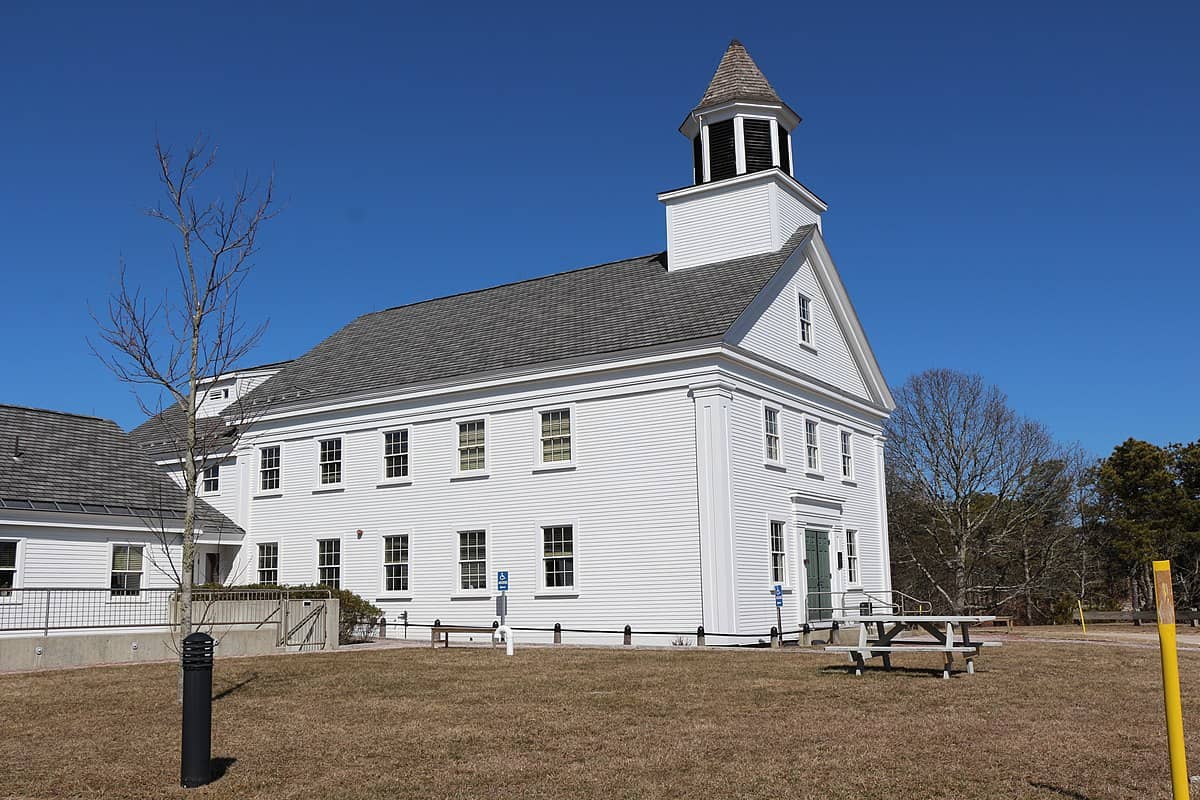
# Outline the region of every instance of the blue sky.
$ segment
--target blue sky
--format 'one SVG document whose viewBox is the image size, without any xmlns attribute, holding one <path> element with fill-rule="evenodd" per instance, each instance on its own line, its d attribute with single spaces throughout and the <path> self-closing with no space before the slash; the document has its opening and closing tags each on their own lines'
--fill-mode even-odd
<svg viewBox="0 0 1200 800">
<path fill-rule="evenodd" d="M 654 194 L 690 181 L 690 150 L 675 128 L 702 93 L 730 37 L 740 37 L 780 93 L 805 119 L 794 139 L 797 177 L 828 202 L 825 235 L 890 383 L 933 365 L 978 372 L 1007 391 L 1017 409 L 1100 455 L 1130 435 L 1161 443 L 1200 438 L 1200 361 L 1194 346 L 1199 288 L 1200 52 L 1195 46 L 1200 4 L 771 4 L 499 4 L 347 4 L 207 4 L 204 13 L 173 4 L 97 7 L 7 2 L 0 11 L 0 309 L 0 401 L 105 415 L 130 428 L 141 420 L 133 398 L 88 351 L 89 306 L 102 307 L 124 256 L 132 277 L 149 287 L 162 286 L 170 265 L 169 232 L 139 212 L 158 198 L 151 147 L 155 136 L 179 145 L 204 132 L 220 145 L 220 168 L 210 188 L 222 190 L 237 172 L 275 173 L 286 211 L 264 231 L 262 257 L 242 297 L 246 316 L 271 322 L 255 361 L 293 358 L 360 313 L 440 295 L 663 249 L 665 218 Z"/>
</svg>

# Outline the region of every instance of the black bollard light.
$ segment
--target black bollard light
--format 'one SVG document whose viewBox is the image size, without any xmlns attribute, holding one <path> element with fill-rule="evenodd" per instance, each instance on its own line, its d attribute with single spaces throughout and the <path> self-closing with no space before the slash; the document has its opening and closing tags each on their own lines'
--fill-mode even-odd
<svg viewBox="0 0 1200 800">
<path fill-rule="evenodd" d="M 181 785 L 186 788 L 195 788 L 209 783 L 211 779 L 211 744 L 213 637 L 201 632 L 189 634 L 183 641 L 182 666 L 184 674 L 183 693 L 181 763 Z"/>
</svg>

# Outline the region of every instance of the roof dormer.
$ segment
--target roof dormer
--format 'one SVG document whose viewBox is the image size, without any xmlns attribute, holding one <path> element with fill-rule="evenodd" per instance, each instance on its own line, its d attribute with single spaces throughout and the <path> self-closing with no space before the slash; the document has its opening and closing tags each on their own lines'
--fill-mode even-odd
<svg viewBox="0 0 1200 800">
<path fill-rule="evenodd" d="M 802 120 L 781 98 L 737 39 L 730 42 L 699 104 L 688 115 L 678 130 L 692 142 L 693 185 L 658 195 L 666 207 L 668 268 L 672 270 L 778 250 L 801 225 L 818 224 L 827 205 L 793 177 L 792 133 Z"/>
</svg>

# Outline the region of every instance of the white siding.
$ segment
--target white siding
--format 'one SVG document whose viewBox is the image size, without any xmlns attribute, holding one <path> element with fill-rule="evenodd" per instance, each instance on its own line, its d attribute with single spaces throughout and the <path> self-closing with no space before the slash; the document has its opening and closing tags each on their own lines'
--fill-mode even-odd
<svg viewBox="0 0 1200 800">
<path fill-rule="evenodd" d="M 810 261 L 806 259 L 783 289 L 779 291 L 741 338 L 734 344 L 835 386 L 858 397 L 869 398 L 865 383 L 848 347 L 845 334 L 831 312 L 827 297 L 820 287 Z M 810 299 L 814 342 L 811 348 L 800 343 L 798 302 L 801 294 Z"/>
<path fill-rule="evenodd" d="M 410 622 L 427 624 L 433 621 L 489 625 L 495 617 L 494 584 L 497 569 L 510 571 L 509 623 L 520 626 L 606 628 L 623 627 L 692 630 L 700 623 L 700 590 L 693 402 L 683 388 L 588 400 L 564 396 L 561 403 L 574 402 L 573 439 L 577 468 L 558 472 L 535 472 L 535 420 L 532 408 L 554 406 L 556 401 L 543 398 L 528 407 L 496 409 L 487 414 L 487 478 L 451 480 L 456 456 L 454 419 L 475 415 L 466 411 L 410 423 L 411 485 L 381 486 L 381 429 L 409 423 L 409 416 L 382 418 L 370 429 L 356 429 L 343 435 L 344 490 L 323 493 L 317 486 L 317 440 L 337 433 L 327 422 L 311 433 L 293 431 L 283 441 L 283 495 L 251 499 L 243 572 L 254 579 L 258 542 L 279 542 L 281 583 L 315 583 L 317 539 L 338 538 L 341 542 L 341 585 L 383 606 L 391 619 L 408 610 Z M 577 597 L 539 597 L 541 525 L 574 524 Z M 489 590 L 483 599 L 457 598 L 456 531 L 486 528 Z M 411 599 L 389 600 L 382 587 L 382 538 L 409 533 Z M 280 441 L 264 430 L 255 437 L 258 445 Z M 247 483 L 254 486 L 256 469 L 247 469 Z"/>
<path fill-rule="evenodd" d="M 669 269 L 678 269 L 776 250 L 771 209 L 771 185 L 763 184 L 749 187 L 736 186 L 727 191 L 667 205 L 668 251 Z"/>
<path fill-rule="evenodd" d="M 777 184 L 770 184 L 774 195 L 779 230 L 778 239 L 780 247 L 800 226 L 820 223 L 820 215 L 794 195 Z"/>
<path fill-rule="evenodd" d="M 795 491 L 810 491 L 842 498 L 841 529 L 835 529 L 831 544 L 831 569 L 836 572 L 837 552 L 843 549 L 844 529 L 858 530 L 861 582 L 863 590 L 879 592 L 886 588 L 882 538 L 876 489 L 877 471 L 874 457 L 879 420 L 859 419 L 816 400 L 795 395 L 786 398 L 772 392 L 766 397 L 781 406 L 783 469 L 764 465 L 763 453 L 762 393 L 747 387 L 735 393 L 731 418 L 735 540 L 740 632 L 766 632 L 777 622 L 770 575 L 769 518 L 787 520 L 788 574 L 791 592 L 785 596 L 783 619 L 785 629 L 794 631 L 803 621 L 803 532 L 797 529 L 790 495 Z M 820 420 L 822 476 L 807 474 L 802 436 L 805 414 Z M 839 425 L 852 426 L 855 462 L 855 481 L 843 481 L 840 472 Z"/>
<path fill-rule="evenodd" d="M 146 531 L 96 530 L 66 525 L 60 527 L 27 526 L 0 524 L 0 539 L 18 539 L 23 541 L 22 557 L 18 566 L 18 582 L 24 587 L 85 588 L 106 588 L 110 586 L 111 572 L 111 544 L 115 542 L 145 545 L 144 586 L 169 588 L 175 585 L 173 564 L 178 564 L 180 552 L 178 545 L 173 545 L 168 554 L 155 534 Z"/>
</svg>

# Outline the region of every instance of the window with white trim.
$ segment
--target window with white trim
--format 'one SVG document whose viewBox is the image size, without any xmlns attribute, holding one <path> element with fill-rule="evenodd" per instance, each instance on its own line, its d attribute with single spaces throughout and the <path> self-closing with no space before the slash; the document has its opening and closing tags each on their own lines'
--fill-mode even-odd
<svg viewBox="0 0 1200 800">
<path fill-rule="evenodd" d="M 540 443 L 541 463 L 548 464 L 570 462 L 572 458 L 571 408 L 561 408 L 539 412 L 540 426 Z"/>
<path fill-rule="evenodd" d="M 279 445 L 261 448 L 259 452 L 260 480 L 260 491 L 272 491 L 279 490 L 281 485 L 281 449 Z"/>
<path fill-rule="evenodd" d="M 12 540 L 0 541 L 0 597 L 10 597 L 17 584 L 18 566 L 18 541 Z"/>
<path fill-rule="evenodd" d="M 780 425 L 780 410 L 766 405 L 764 409 L 764 437 L 765 459 L 772 462 L 779 462 L 781 458 Z"/>
<path fill-rule="evenodd" d="M 486 466 L 486 422 L 483 418 L 458 422 L 458 471 L 463 472 L 484 470 Z"/>
<path fill-rule="evenodd" d="M 543 574 L 544 586 L 548 589 L 569 589 L 574 587 L 574 560 L 573 556 L 574 546 L 573 526 L 569 525 L 543 526 Z"/>
<path fill-rule="evenodd" d="M 383 559 L 385 583 L 385 592 L 409 592 L 409 535 L 384 536 L 384 548 Z"/>
<path fill-rule="evenodd" d="M 787 580 L 785 541 L 785 533 L 786 527 L 784 521 L 771 520 L 769 524 L 771 567 L 771 576 L 772 584 L 786 585 Z"/>
<path fill-rule="evenodd" d="M 805 419 L 805 428 L 806 469 L 811 472 L 821 472 L 821 463 L 819 429 L 818 420 Z"/>
<path fill-rule="evenodd" d="M 841 461 L 842 477 L 846 479 L 853 479 L 854 475 L 853 462 L 853 448 L 852 431 L 842 430 L 840 434 Z"/>
<path fill-rule="evenodd" d="M 812 304 L 810 298 L 799 294 L 798 299 L 799 339 L 801 343 L 812 346 L 813 342 L 812 311 Z"/>
<path fill-rule="evenodd" d="M 383 432 L 384 478 L 391 480 L 407 478 L 409 474 L 409 431 L 405 429 Z"/>
<path fill-rule="evenodd" d="M 331 539 L 327 540 L 318 540 L 318 584 L 335 589 L 340 588 L 340 539 Z"/>
<path fill-rule="evenodd" d="M 857 549 L 857 532 L 853 530 L 847 530 L 845 535 L 846 547 L 847 581 L 850 584 L 859 584 L 859 561 Z"/>
<path fill-rule="evenodd" d="M 486 530 L 469 530 L 458 532 L 459 555 L 458 559 L 460 576 L 459 585 L 460 590 L 470 590 L 487 589 Z"/>
<path fill-rule="evenodd" d="M 258 548 L 258 583 L 263 584 L 277 584 L 279 580 L 278 570 L 279 562 L 279 543 L 272 542 L 270 543 L 259 543 Z"/>
<path fill-rule="evenodd" d="M 219 480 L 220 468 L 220 464 L 215 464 L 205 468 L 202 473 L 202 494 L 215 494 L 219 492 L 220 485 Z"/>
<path fill-rule="evenodd" d="M 319 481 L 321 485 L 335 485 L 342 483 L 342 438 L 333 438 L 319 441 Z"/>
<path fill-rule="evenodd" d="M 142 584 L 144 561 L 144 547 L 140 545 L 124 544 L 113 544 L 112 549 L 111 578 L 110 586 L 112 596 L 133 597 L 140 596 Z"/>
</svg>

